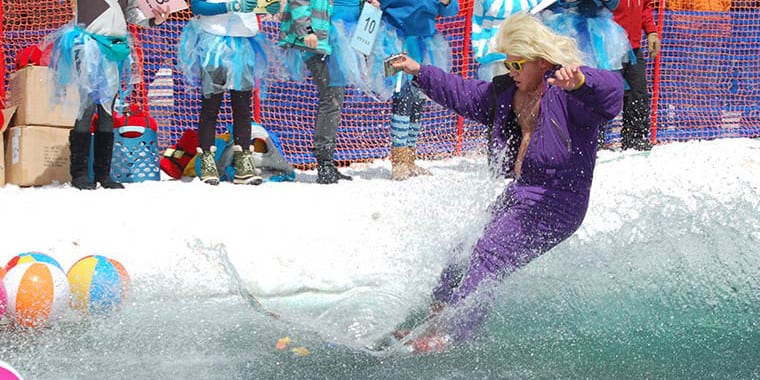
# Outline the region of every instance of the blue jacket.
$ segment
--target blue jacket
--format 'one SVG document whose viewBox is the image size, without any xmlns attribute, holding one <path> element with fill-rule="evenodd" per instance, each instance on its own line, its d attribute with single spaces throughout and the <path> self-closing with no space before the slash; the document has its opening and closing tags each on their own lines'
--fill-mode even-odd
<svg viewBox="0 0 760 380">
<path fill-rule="evenodd" d="M 383 13 L 383 20 L 399 30 L 402 37 L 407 36 L 430 36 L 436 33 L 435 21 L 438 15 L 445 17 L 454 16 L 459 13 L 459 5 L 457 0 L 453 0 L 446 6 L 442 5 L 439 0 L 380 0 Z"/>
</svg>

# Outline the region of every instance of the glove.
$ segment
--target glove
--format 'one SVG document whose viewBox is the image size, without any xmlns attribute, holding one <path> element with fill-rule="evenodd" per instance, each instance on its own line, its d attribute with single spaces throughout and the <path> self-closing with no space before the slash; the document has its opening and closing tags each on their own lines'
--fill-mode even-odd
<svg viewBox="0 0 760 380">
<path fill-rule="evenodd" d="M 227 12 L 229 13 L 234 12 L 239 12 L 241 8 L 240 6 L 240 2 L 237 0 L 232 0 L 226 3 Z"/>
<path fill-rule="evenodd" d="M 651 33 L 647 35 L 647 45 L 650 56 L 655 57 L 657 56 L 660 50 L 661 44 L 660 40 L 657 34 L 658 33 Z"/>
<path fill-rule="evenodd" d="M 251 12 L 255 9 L 257 4 L 257 0 L 240 0 L 240 12 L 246 13 L 250 13 Z"/>
</svg>

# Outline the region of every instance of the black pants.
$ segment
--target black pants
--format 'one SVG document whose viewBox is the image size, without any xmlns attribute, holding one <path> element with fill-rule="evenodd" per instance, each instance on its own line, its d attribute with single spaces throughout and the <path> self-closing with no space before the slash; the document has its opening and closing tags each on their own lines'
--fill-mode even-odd
<svg viewBox="0 0 760 380">
<path fill-rule="evenodd" d="M 90 102 L 85 108 L 81 117 L 76 120 L 74 130 L 79 133 L 90 133 L 91 129 L 90 129 L 93 116 L 97 109 L 98 117 L 98 122 L 96 127 L 96 131 L 101 132 L 113 132 L 113 118 L 110 109 L 106 109 L 106 106 L 97 104 Z"/>
<path fill-rule="evenodd" d="M 315 121 L 315 127 L 313 143 L 313 154 L 318 162 L 332 161 L 337 144 L 337 131 L 340 123 L 345 91 L 345 86 L 330 86 L 330 80 L 329 69 L 326 61 L 327 57 L 320 55 L 316 55 L 306 60 L 306 66 L 311 73 L 313 81 L 318 91 L 318 109 Z"/>
<path fill-rule="evenodd" d="M 233 136 L 235 145 L 239 145 L 245 150 L 249 149 L 251 138 L 251 107 L 252 91 L 240 91 L 230 90 L 230 97 L 233 114 Z M 203 97 L 201 104 L 201 110 L 198 127 L 199 141 L 200 146 L 204 151 L 208 151 L 210 147 L 214 145 L 217 117 L 223 99 L 224 93 L 212 94 L 208 97 Z"/>
<path fill-rule="evenodd" d="M 636 58 L 636 64 L 624 63 L 622 73 L 623 77 L 631 88 L 624 93 L 623 120 L 623 125 L 621 131 L 622 143 L 622 149 L 639 149 L 648 145 L 648 138 L 650 126 L 650 111 L 649 96 L 647 90 L 646 65 L 641 49 L 637 47 L 634 51 Z"/>
</svg>

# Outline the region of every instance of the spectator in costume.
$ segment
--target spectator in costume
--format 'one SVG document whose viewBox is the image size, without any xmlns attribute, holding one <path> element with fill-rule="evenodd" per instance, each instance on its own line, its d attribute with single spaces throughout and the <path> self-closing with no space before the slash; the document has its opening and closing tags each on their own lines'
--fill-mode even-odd
<svg viewBox="0 0 760 380">
<path fill-rule="evenodd" d="M 200 163 L 199 177 L 204 183 L 216 185 L 220 182 L 215 157 L 216 153 L 215 140 L 217 118 L 225 91 L 229 92 L 233 115 L 233 163 L 234 171 L 233 184 L 262 184 L 262 177 L 257 174 L 252 155 L 251 134 L 251 106 L 253 90 L 259 86 L 260 82 L 268 73 L 267 60 L 274 48 L 259 31 L 258 19 L 253 11 L 256 6 L 256 0 L 192 0 L 191 5 L 194 16 L 185 27 L 178 48 L 178 68 L 183 74 L 188 85 L 200 90 L 203 95 L 198 125 L 199 141 L 198 151 Z"/>
<path fill-rule="evenodd" d="M 614 21 L 611 11 L 617 8 L 620 0 L 559 0 L 540 14 L 545 24 L 558 33 L 575 39 L 582 53 L 583 62 L 592 67 L 615 71 L 622 74 L 623 63 L 629 61 L 633 55 L 624 29 Z M 599 135 L 599 148 L 603 147 L 605 143 L 605 128 L 601 127 Z M 624 88 L 628 88 L 626 83 Z"/>
<path fill-rule="evenodd" d="M 365 57 L 350 46 L 350 38 L 357 25 L 362 2 L 358 0 L 328 0 L 287 0 L 281 18 L 280 45 L 286 48 L 286 61 L 292 77 L 297 80 L 303 80 L 303 65 L 310 71 L 318 92 L 318 109 L 316 117 L 313 144 L 313 153 L 317 163 L 317 184 L 333 184 L 341 180 L 353 180 L 350 176 L 341 173 L 336 167 L 334 156 L 337 145 L 337 130 L 340 123 L 346 85 L 362 87 L 368 82 L 368 73 Z M 370 4 L 379 8 L 378 0 L 369 0 Z"/>
<path fill-rule="evenodd" d="M 80 190 L 96 188 L 97 183 L 108 189 L 120 189 L 125 187 L 111 178 L 110 173 L 114 139 L 112 113 L 117 95 L 124 99 L 131 89 L 132 81 L 130 70 L 133 63 L 131 43 L 128 37 L 127 22 L 146 27 L 158 25 L 164 22 L 168 16 L 167 9 L 158 6 L 149 18 L 138 8 L 136 0 L 77 0 L 74 5 L 76 11 L 74 21 L 60 29 L 49 38 L 53 44 L 50 65 L 57 97 L 61 100 L 66 98 L 66 88 L 71 84 L 77 84 L 80 100 L 78 117 L 69 135 L 72 185 Z M 94 182 L 88 176 L 90 146 L 92 137 L 91 128 L 93 116 L 97 113 L 98 119 L 94 134 L 94 158 L 93 162 Z M 119 92 L 123 85 L 127 88 Z"/>
<path fill-rule="evenodd" d="M 654 21 L 652 0 L 631 0 L 622 2 L 614 12 L 614 19 L 626 30 L 635 58 L 623 64 L 622 74 L 630 88 L 626 90 L 624 98 L 623 117 L 623 126 L 621 130 L 622 144 L 622 149 L 651 150 L 651 145 L 648 138 L 650 126 L 650 107 L 647 89 L 646 64 L 641 47 L 641 34 L 643 30 L 646 35 L 647 47 L 650 57 L 656 57 L 660 50 L 660 41 Z"/>
<path fill-rule="evenodd" d="M 429 329 L 411 343 L 417 351 L 445 350 L 454 342 L 470 339 L 485 317 L 492 297 L 485 286 L 489 282 L 497 283 L 569 237 L 579 228 L 587 211 L 596 157 L 598 128 L 621 112 L 624 85 L 620 76 L 609 71 L 581 66 L 580 52 L 574 40 L 554 33 L 537 19 L 520 12 L 502 23 L 497 39 L 497 50 L 505 54 L 509 74 L 495 77 L 493 81 L 467 80 L 429 65 L 421 65 L 408 57 L 393 64 L 414 77 L 414 82 L 431 99 L 463 116 L 491 126 L 489 150 L 490 163 L 498 172 L 514 178 L 490 208 L 491 219 L 475 246 L 466 270 L 460 273 L 458 264 L 445 269 L 434 293 Z M 474 301 L 471 297 L 477 289 L 486 298 Z"/>
<path fill-rule="evenodd" d="M 624 29 L 614 21 L 612 11 L 618 7 L 619 0 L 559 0 L 547 9 L 539 13 L 544 23 L 557 33 L 574 38 L 581 52 L 582 59 L 585 65 L 595 68 L 609 70 L 622 70 L 623 62 L 629 60 L 630 50 L 630 45 Z"/>
<path fill-rule="evenodd" d="M 389 31 L 382 33 L 376 43 L 387 53 L 405 52 L 408 56 L 416 61 L 436 66 L 447 72 L 451 69 L 451 46 L 436 29 L 436 17 L 441 16 L 455 16 L 459 11 L 458 0 L 381 0 L 381 8 L 383 12 L 383 21 L 389 25 Z M 387 94 L 392 93 L 392 111 L 390 119 L 392 173 L 390 177 L 394 180 L 404 180 L 413 176 L 429 174 L 429 172 L 415 164 L 417 153 L 417 142 L 425 99 L 406 75 L 400 75 L 384 81 L 382 86 L 399 91 L 377 89 L 376 93 Z M 382 58 L 371 54 L 369 63 L 373 73 L 372 78 L 383 78 L 382 69 Z M 403 81 L 400 89 L 396 81 Z"/>
</svg>

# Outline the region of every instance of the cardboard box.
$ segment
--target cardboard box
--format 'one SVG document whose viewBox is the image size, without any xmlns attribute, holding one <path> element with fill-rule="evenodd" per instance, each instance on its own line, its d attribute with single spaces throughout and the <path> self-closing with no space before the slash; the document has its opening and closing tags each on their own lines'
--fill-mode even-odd
<svg viewBox="0 0 760 380">
<path fill-rule="evenodd" d="M 28 66 L 10 74 L 8 99 L 11 105 L 17 106 L 15 125 L 25 125 L 52 126 L 73 128 L 75 123 L 79 105 L 78 90 L 74 87 L 68 89 L 65 99 L 53 99 L 54 94 L 53 85 L 50 80 L 48 67 L 42 66 Z"/>
<path fill-rule="evenodd" d="M 5 132 L 8 127 L 15 112 L 15 107 L 11 107 L 3 110 L 3 114 L 2 125 L 0 125 L 0 187 L 4 186 L 6 182 L 5 180 L 4 149 L 4 138 Z"/>
<path fill-rule="evenodd" d="M 68 138 L 70 129 L 66 128 L 44 126 L 23 125 L 11 127 L 6 133 L 4 146 L 5 150 L 5 181 L 21 186 L 33 186 L 50 184 L 55 181 L 61 183 L 70 182 L 70 155 Z"/>
</svg>

